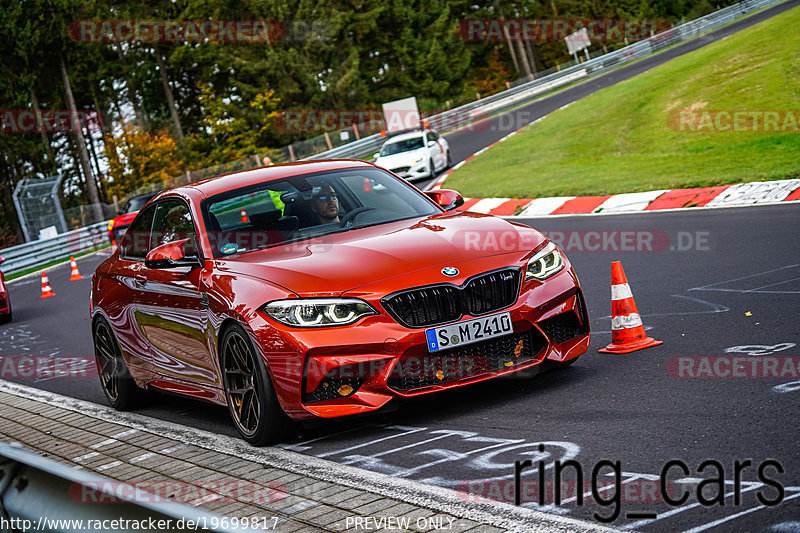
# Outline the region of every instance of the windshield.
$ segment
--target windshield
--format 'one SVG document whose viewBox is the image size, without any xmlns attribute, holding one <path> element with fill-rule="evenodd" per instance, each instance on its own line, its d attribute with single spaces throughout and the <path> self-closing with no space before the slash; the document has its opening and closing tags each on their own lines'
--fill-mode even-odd
<svg viewBox="0 0 800 533">
<path fill-rule="evenodd" d="M 419 149 L 424 147 L 424 140 L 421 136 L 394 142 L 389 142 L 384 145 L 380 153 L 380 156 L 386 156 L 395 154 Z"/>
<path fill-rule="evenodd" d="M 138 211 L 151 199 L 155 196 L 156 193 L 133 197 L 128 201 L 123 211 L 124 214 Z"/>
<path fill-rule="evenodd" d="M 216 195 L 203 202 L 203 213 L 209 238 L 215 257 L 219 257 L 347 231 L 355 228 L 432 215 L 440 210 L 423 195 L 403 181 L 380 169 L 374 168 L 353 168 L 330 172 L 310 174 L 275 180 Z"/>
</svg>

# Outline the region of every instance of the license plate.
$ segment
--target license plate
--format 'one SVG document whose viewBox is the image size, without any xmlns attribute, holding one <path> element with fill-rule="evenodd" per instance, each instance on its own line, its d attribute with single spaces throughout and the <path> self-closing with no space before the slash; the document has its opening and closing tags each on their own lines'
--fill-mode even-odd
<svg viewBox="0 0 800 533">
<path fill-rule="evenodd" d="M 501 313 L 426 330 L 427 346 L 431 353 L 502 336 L 514 332 L 509 312 Z"/>
</svg>

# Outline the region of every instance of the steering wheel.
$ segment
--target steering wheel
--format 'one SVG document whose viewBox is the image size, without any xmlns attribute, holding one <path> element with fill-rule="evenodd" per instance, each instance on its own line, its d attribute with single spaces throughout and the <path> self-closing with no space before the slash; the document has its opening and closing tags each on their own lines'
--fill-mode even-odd
<svg viewBox="0 0 800 533">
<path fill-rule="evenodd" d="M 358 208 L 351 210 L 340 219 L 340 224 L 343 228 L 350 222 L 354 220 L 359 214 L 376 209 L 373 207 L 362 206 Z"/>
</svg>

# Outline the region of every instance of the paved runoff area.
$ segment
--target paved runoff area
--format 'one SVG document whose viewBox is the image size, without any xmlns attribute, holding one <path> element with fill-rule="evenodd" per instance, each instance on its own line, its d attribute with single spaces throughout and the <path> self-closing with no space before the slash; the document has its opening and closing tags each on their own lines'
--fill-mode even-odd
<svg viewBox="0 0 800 533">
<path fill-rule="evenodd" d="M 191 505 L 221 516 L 247 519 L 251 529 L 255 519 L 256 529 L 286 532 L 403 531 L 499 532 L 504 531 L 611 531 L 598 525 L 494 502 L 467 502 L 454 491 L 427 486 L 274 448 L 256 448 L 238 440 L 130 413 L 119 413 L 109 408 L 0 380 L 0 441 L 16 444 L 56 462 L 97 474 L 97 486 L 113 490 L 108 503 L 131 501 L 151 503 L 174 502 Z M 71 486 L 69 496 L 74 504 L 98 505 L 98 493 Z"/>
</svg>

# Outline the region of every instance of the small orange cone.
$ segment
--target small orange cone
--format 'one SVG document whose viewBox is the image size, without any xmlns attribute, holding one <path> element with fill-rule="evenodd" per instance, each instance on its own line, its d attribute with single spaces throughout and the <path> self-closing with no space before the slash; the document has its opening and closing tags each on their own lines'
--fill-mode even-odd
<svg viewBox="0 0 800 533">
<path fill-rule="evenodd" d="M 117 246 L 116 241 L 112 239 L 112 254 L 117 251 Z"/>
<path fill-rule="evenodd" d="M 370 178 L 364 177 L 364 192 L 369 192 L 373 190 L 369 179 Z"/>
<path fill-rule="evenodd" d="M 71 275 L 69 281 L 79 280 L 83 279 L 79 272 L 78 267 L 74 258 L 75 257 L 70 257 Z"/>
<path fill-rule="evenodd" d="M 611 291 L 612 303 L 612 343 L 605 348 L 599 350 L 600 352 L 622 354 L 662 344 L 662 342 L 646 336 L 646 334 L 623 269 L 620 261 L 614 261 L 612 265 L 612 287 Z"/>
<path fill-rule="evenodd" d="M 241 218 L 241 223 L 246 224 L 248 223 L 248 218 L 246 212 L 244 208 L 241 208 L 240 212 Z"/>
<path fill-rule="evenodd" d="M 44 270 L 42 272 L 42 293 L 40 299 L 48 298 L 56 296 L 49 284 L 48 278 Z"/>
</svg>

